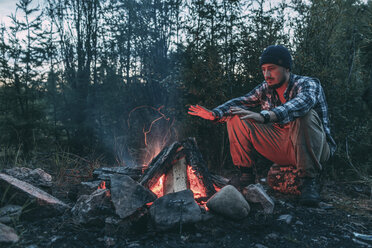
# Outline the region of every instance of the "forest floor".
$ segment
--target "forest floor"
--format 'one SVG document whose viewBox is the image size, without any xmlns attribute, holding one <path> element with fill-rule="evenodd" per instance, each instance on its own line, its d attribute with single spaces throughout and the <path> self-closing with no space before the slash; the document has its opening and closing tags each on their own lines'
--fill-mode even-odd
<svg viewBox="0 0 372 248">
<path fill-rule="evenodd" d="M 304 207 L 298 204 L 295 197 L 268 190 L 268 194 L 275 200 L 274 214 L 266 215 L 257 206 L 253 206 L 251 211 L 247 217 L 239 221 L 233 221 L 218 215 L 213 215 L 210 219 L 186 228 L 164 232 L 155 232 L 147 222 L 139 225 L 129 234 L 122 235 L 118 234 L 114 237 L 106 237 L 103 226 L 83 226 L 73 224 L 70 213 L 56 217 L 31 221 L 21 220 L 11 225 L 18 233 L 21 239 L 18 243 L 1 247 L 25 247 L 29 248 L 48 247 L 150 247 L 158 248 L 167 247 L 255 247 L 259 248 L 270 247 L 366 247 L 372 247 L 372 241 L 368 241 L 355 237 L 355 233 L 372 235 L 372 208 L 371 189 L 366 185 L 354 183 L 327 182 L 322 186 L 322 201 L 319 208 L 312 208 Z M 287 222 L 278 218 L 283 215 L 287 215 Z M 68 198 L 62 200 L 69 202 Z"/>
</svg>

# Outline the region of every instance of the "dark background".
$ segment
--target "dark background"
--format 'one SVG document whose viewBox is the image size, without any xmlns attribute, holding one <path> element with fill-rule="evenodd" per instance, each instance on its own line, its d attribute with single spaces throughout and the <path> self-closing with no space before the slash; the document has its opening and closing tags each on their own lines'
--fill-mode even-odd
<svg viewBox="0 0 372 248">
<path fill-rule="evenodd" d="M 215 124 L 186 114 L 189 104 L 199 104 L 211 109 L 232 98 L 245 94 L 263 80 L 258 63 L 259 57 L 264 48 L 272 44 L 284 44 L 291 50 L 294 60 L 293 73 L 319 78 L 325 91 L 329 107 L 332 134 L 338 145 L 337 153 L 326 165 L 326 176 L 336 180 L 353 180 L 371 183 L 372 145 L 371 141 L 372 57 L 372 1 L 340 0 L 312 0 L 308 1 L 294 0 L 270 7 L 267 1 L 231 1 L 131 0 L 46 0 L 44 7 L 32 8 L 29 0 L 21 0 L 18 4 L 9 26 L 0 27 L 0 168 L 24 165 L 31 167 L 43 167 L 58 173 L 68 168 L 89 164 L 91 168 L 106 165 L 129 165 L 146 163 L 164 144 L 190 136 L 196 138 L 210 169 L 215 172 L 232 169 L 226 129 L 223 124 Z"/>
</svg>

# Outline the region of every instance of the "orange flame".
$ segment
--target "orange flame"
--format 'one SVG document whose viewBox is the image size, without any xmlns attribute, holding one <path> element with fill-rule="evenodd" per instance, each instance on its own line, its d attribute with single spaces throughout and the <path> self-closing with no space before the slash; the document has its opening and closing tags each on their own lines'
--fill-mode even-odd
<svg viewBox="0 0 372 248">
<path fill-rule="evenodd" d="M 106 189 L 106 186 L 105 181 L 101 181 L 100 186 L 99 184 L 98 189 Z"/>
<path fill-rule="evenodd" d="M 187 174 L 190 186 L 190 191 L 191 189 L 194 194 L 194 198 L 208 197 L 207 196 L 206 190 L 202 182 L 195 174 L 195 172 L 192 167 L 188 165 L 187 170 Z"/>
<path fill-rule="evenodd" d="M 207 204 L 207 201 L 202 201 L 198 204 L 203 207 L 204 207 L 206 211 L 209 211 L 209 209 L 206 204 Z"/>
<path fill-rule="evenodd" d="M 158 180 L 156 184 L 151 187 L 150 189 L 153 193 L 157 195 L 158 198 L 162 197 L 164 194 L 163 189 L 163 185 L 165 177 L 165 174 L 163 174 Z"/>
<path fill-rule="evenodd" d="M 106 187 L 106 185 L 105 181 L 101 181 L 97 189 L 107 189 L 106 194 L 105 192 L 106 197 L 111 197 L 110 189 L 109 191 Z"/>
<path fill-rule="evenodd" d="M 217 186 L 214 184 L 213 184 L 215 191 L 218 192 L 222 189 L 221 188 Z"/>
</svg>

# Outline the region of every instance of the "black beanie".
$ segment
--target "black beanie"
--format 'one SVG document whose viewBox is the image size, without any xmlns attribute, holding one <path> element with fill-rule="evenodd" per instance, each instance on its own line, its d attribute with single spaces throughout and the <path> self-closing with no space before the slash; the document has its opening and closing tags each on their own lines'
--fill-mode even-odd
<svg viewBox="0 0 372 248">
<path fill-rule="evenodd" d="M 260 60 L 260 67 L 264 64 L 270 63 L 278 65 L 291 70 L 292 68 L 292 58 L 287 48 L 283 46 L 279 45 L 272 45 L 267 47 L 261 55 Z"/>
</svg>

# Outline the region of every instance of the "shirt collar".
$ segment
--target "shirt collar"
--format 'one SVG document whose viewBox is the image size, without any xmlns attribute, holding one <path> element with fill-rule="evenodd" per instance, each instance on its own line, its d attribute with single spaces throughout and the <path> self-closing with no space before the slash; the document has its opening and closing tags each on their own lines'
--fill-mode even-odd
<svg viewBox="0 0 372 248">
<path fill-rule="evenodd" d="M 284 97 L 285 97 L 287 101 L 288 99 L 288 95 L 292 88 L 293 88 L 294 82 L 294 74 L 290 73 L 289 81 L 288 84 L 287 88 L 284 93 Z"/>
</svg>

